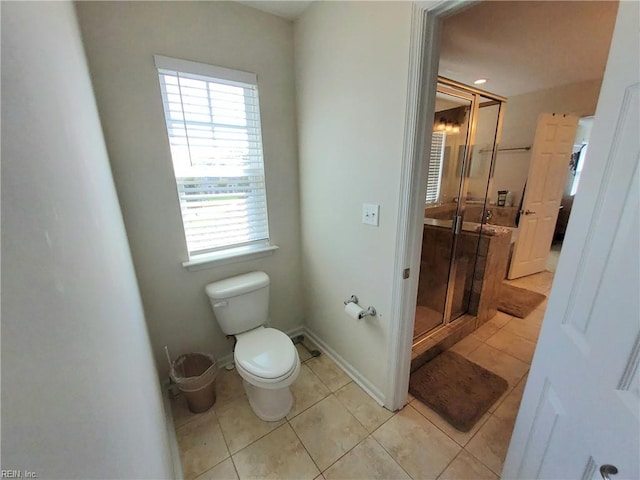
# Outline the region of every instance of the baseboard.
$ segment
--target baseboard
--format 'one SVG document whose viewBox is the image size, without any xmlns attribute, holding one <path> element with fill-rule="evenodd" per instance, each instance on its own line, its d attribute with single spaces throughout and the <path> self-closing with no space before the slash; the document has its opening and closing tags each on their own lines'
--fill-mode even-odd
<svg viewBox="0 0 640 480">
<path fill-rule="evenodd" d="M 303 326 L 299 326 L 292 329 L 285 331 L 285 332 L 288 336 L 292 338 L 302 334 L 305 334 L 305 327 Z"/>
<path fill-rule="evenodd" d="M 384 407 L 385 403 L 384 395 L 361 374 L 361 373 L 330 347 L 314 332 L 305 326 L 297 326 L 284 332 L 291 338 L 300 335 L 305 335 L 315 343 L 322 352 L 330 358 L 356 383 L 380 405 Z M 218 368 L 223 368 L 234 363 L 233 352 L 217 359 Z"/>
<path fill-rule="evenodd" d="M 218 368 L 223 368 L 234 363 L 234 359 L 233 352 L 217 359 L 216 361 L 218 366 Z"/>
<path fill-rule="evenodd" d="M 385 402 L 384 395 L 373 385 L 355 368 L 324 342 L 317 334 L 307 327 L 302 327 L 302 333 L 314 342 L 322 352 L 330 358 L 356 383 L 380 405 L 385 407 Z"/>
<path fill-rule="evenodd" d="M 168 380 L 160 384 L 161 391 L 165 413 L 167 433 L 168 431 L 169 446 L 171 454 L 171 462 L 174 474 L 173 478 L 177 480 L 181 480 L 184 478 L 177 439 L 176 431 L 174 425 L 172 414 L 171 404 L 169 396 L 169 389 Z"/>
</svg>

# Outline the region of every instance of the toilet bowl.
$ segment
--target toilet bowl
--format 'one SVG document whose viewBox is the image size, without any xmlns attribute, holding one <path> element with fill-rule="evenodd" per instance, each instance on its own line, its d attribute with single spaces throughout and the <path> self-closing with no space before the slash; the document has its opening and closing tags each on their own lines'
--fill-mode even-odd
<svg viewBox="0 0 640 480">
<path fill-rule="evenodd" d="M 253 272 L 206 285 L 206 290 L 218 323 L 225 334 L 235 336 L 234 359 L 238 373 L 243 379 L 243 384 L 252 410 L 261 420 L 274 421 L 284 418 L 292 408 L 293 398 L 289 387 L 296 379 L 300 371 L 300 362 L 297 351 L 290 338 L 282 331 L 264 326 L 268 316 L 269 278 L 264 272 Z"/>
<path fill-rule="evenodd" d="M 296 379 L 300 370 L 300 362 L 297 351 L 289 337 L 277 329 L 261 327 L 236 335 L 237 342 L 235 347 L 234 356 L 237 371 L 243 379 L 243 384 L 253 411 L 260 419 L 268 421 L 275 421 L 284 418 L 292 408 L 293 400 L 289 387 Z"/>
</svg>

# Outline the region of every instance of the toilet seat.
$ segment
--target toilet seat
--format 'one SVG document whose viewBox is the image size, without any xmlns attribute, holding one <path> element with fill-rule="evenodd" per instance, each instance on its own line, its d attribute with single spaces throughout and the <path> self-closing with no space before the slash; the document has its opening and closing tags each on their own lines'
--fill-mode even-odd
<svg viewBox="0 0 640 480">
<path fill-rule="evenodd" d="M 300 366 L 297 350 L 288 336 L 277 329 L 261 327 L 236 335 L 237 342 L 235 347 L 234 356 L 236 367 L 241 376 L 254 385 L 266 388 L 281 388 L 293 382 L 297 376 Z"/>
<path fill-rule="evenodd" d="M 296 380 L 300 370 L 300 362 L 296 362 L 288 375 L 274 379 L 265 379 L 254 375 L 247 371 L 237 364 L 236 367 L 239 375 L 247 382 L 253 386 L 268 390 L 273 390 L 284 389 L 292 384 Z"/>
</svg>

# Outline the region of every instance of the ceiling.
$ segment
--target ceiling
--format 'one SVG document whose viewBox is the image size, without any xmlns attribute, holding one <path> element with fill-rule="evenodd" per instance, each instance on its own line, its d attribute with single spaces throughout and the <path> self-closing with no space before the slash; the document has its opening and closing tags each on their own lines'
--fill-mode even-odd
<svg viewBox="0 0 640 480">
<path fill-rule="evenodd" d="M 269 0 L 255 1 L 251 1 L 237 0 L 243 4 L 255 8 L 259 10 L 279 16 L 291 20 L 295 20 L 312 2 L 312 0 L 295 0 L 273 1 Z"/>
<path fill-rule="evenodd" d="M 488 82 L 478 88 L 507 97 L 582 81 L 602 78 L 605 66 L 618 5 L 617 1 L 484 1 L 445 20 L 443 27 L 439 74 L 471 86 L 477 78 L 487 78 Z"/>
<path fill-rule="evenodd" d="M 470 85 L 478 78 L 487 78 L 488 82 L 479 88 L 506 97 L 582 81 L 602 78 L 606 62 L 618 4 L 616 0 L 596 1 L 489 1 L 482 1 L 460 13 L 446 19 L 443 26 L 439 74 Z M 314 0 L 252 1 L 236 0 L 243 4 L 294 21 Z"/>
<path fill-rule="evenodd" d="M 467 100 L 457 98 L 447 94 L 439 92 L 436 93 L 435 108 L 435 112 L 439 112 L 445 110 L 458 107 L 464 105 L 470 105 L 471 102 Z"/>
</svg>

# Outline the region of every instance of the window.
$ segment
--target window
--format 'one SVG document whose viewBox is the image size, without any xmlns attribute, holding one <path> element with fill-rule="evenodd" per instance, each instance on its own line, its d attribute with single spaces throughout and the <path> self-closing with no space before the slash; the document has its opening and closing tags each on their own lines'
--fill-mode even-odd
<svg viewBox="0 0 640 480">
<path fill-rule="evenodd" d="M 432 138 L 431 149 L 428 167 L 427 182 L 426 203 L 437 203 L 439 199 L 440 194 L 442 170 L 446 135 L 444 131 L 436 131 L 432 133 Z"/>
<path fill-rule="evenodd" d="M 269 245 L 269 235 L 258 92 L 255 74 L 159 56 L 154 57 L 158 71 L 168 135 L 189 258 L 203 254 L 223 251 L 231 248 Z"/>
<path fill-rule="evenodd" d="M 572 172 L 574 176 L 573 180 L 571 185 L 570 196 L 574 196 L 577 192 L 581 174 L 584 164 L 584 160 L 586 155 L 587 149 L 587 144 L 585 143 L 580 145 L 578 150 L 573 153 L 571 162 L 572 166 Z"/>
</svg>

